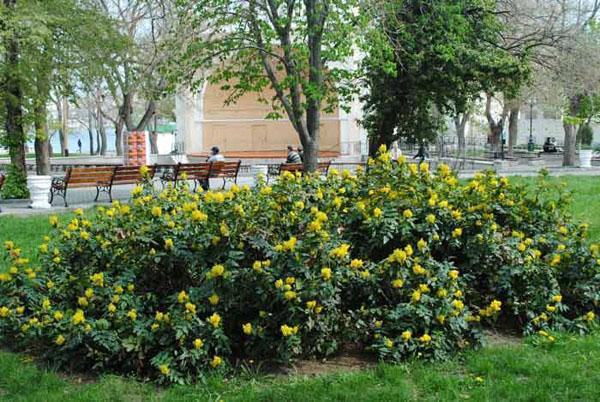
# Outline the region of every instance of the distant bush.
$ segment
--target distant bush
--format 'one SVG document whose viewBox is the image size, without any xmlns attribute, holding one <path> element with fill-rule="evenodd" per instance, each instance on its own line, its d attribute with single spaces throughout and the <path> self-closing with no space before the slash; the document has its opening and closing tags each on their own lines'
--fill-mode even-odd
<svg viewBox="0 0 600 402">
<path fill-rule="evenodd" d="M 18 350 L 31 350 L 65 368 L 130 373 L 167 382 L 190 382 L 210 370 L 225 370 L 245 359 L 284 365 L 301 356 L 324 356 L 338 352 L 345 343 L 359 344 L 384 360 L 398 361 L 408 357 L 443 358 L 480 342 L 482 325 L 511 325 L 527 333 L 557 329 L 586 331 L 594 320 L 600 298 L 598 246 L 585 243 L 586 227 L 573 224 L 565 212 L 566 194 L 546 184 L 543 176 L 531 193 L 490 172 L 479 174 L 462 186 L 447 165 L 430 174 L 427 164 L 417 165 L 393 161 L 384 149 L 379 157 L 356 175 L 332 169 L 327 178 L 284 174 L 272 187 L 261 181 L 255 188 L 233 186 L 229 191 L 192 194 L 185 187 L 155 191 L 149 183 L 134 189 L 131 204 L 116 203 L 88 215 L 79 210 L 73 218 L 50 217 L 54 232 L 39 246 L 40 267 L 32 266 L 14 243 L 5 244 L 11 268 L 0 276 L 0 340 Z"/>
<path fill-rule="evenodd" d="M 7 167 L 5 183 L 2 187 L 1 194 L 0 198 L 7 199 L 25 199 L 29 198 L 29 193 L 27 185 L 27 175 L 14 167 L 12 164 Z"/>
<path fill-rule="evenodd" d="M 581 144 L 582 145 L 591 146 L 591 145 L 593 141 L 594 134 L 593 129 L 590 124 L 582 124 L 579 129 L 577 135 L 577 142 Z"/>
</svg>

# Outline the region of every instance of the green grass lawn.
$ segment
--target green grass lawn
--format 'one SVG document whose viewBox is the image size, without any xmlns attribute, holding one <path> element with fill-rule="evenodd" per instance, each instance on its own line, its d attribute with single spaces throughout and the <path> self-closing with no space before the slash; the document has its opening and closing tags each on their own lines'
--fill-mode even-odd
<svg viewBox="0 0 600 402">
<path fill-rule="evenodd" d="M 335 373 L 316 376 L 264 377 L 242 376 L 227 380 L 214 378 L 193 386 L 175 386 L 163 388 L 116 376 L 80 379 L 37 367 L 27 356 L 0 351 L 0 400 L 37 401 L 129 401 L 134 400 L 205 401 L 394 401 L 409 400 L 442 401 L 465 400 L 483 401 L 492 400 L 521 401 L 572 400 L 591 401 L 600 399 L 600 334 L 584 337 L 563 337 L 550 349 L 517 342 L 485 347 L 481 350 L 466 352 L 450 362 L 438 363 L 414 362 L 396 366 L 380 365 L 368 370 Z M 600 177 L 564 177 L 552 180 L 564 181 L 574 194 L 571 211 L 578 220 L 589 223 L 592 241 L 600 241 Z M 49 230 L 47 216 L 36 216 L 24 218 L 0 216 L 0 242 L 9 239 L 14 240 L 27 256 Z M 532 178 L 520 178 L 516 181 L 528 183 Z"/>
<path fill-rule="evenodd" d="M 38 369 L 34 364 L 24 362 L 24 356 L 0 352 L 0 398 L 7 400 L 30 401 L 139 401 L 151 400 L 170 401 L 361 401 L 450 401 L 461 400 L 484 401 L 494 400 L 515 401 L 587 401 L 600 400 L 600 335 L 584 337 L 568 337 L 559 341 L 550 350 L 521 343 L 486 347 L 480 350 L 469 352 L 452 361 L 440 363 L 426 363 L 416 362 L 395 366 L 381 364 L 371 369 L 313 376 L 239 378 L 228 380 L 214 378 L 193 386 L 176 386 L 161 388 L 114 376 L 79 381 L 76 377 L 65 378 L 51 372 Z"/>
</svg>

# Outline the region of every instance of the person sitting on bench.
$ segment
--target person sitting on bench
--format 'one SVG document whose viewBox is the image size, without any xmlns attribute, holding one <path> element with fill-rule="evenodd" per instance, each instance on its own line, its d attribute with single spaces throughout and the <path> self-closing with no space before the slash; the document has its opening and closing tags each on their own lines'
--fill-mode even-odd
<svg viewBox="0 0 600 402">
<path fill-rule="evenodd" d="M 294 149 L 291 145 L 287 146 L 288 153 L 286 161 L 286 163 L 302 163 L 302 160 L 300 156 Z"/>
<path fill-rule="evenodd" d="M 207 162 L 220 162 L 225 161 L 224 155 L 220 154 L 220 150 L 217 146 L 213 146 L 211 149 L 211 155 L 207 160 Z"/>
</svg>

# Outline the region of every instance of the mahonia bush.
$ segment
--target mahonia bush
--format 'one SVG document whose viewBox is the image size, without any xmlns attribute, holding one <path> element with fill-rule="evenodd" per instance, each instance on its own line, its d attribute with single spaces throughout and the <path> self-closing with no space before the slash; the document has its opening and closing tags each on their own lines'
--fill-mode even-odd
<svg viewBox="0 0 600 402">
<path fill-rule="evenodd" d="M 148 181 L 134 189 L 130 203 L 117 203 L 88 212 L 77 210 L 74 216 L 50 217 L 53 230 L 39 247 L 39 264 L 33 265 L 11 241 L 5 244 L 9 270 L 0 274 L 0 341 L 14 349 L 31 351 L 67 369 L 133 374 L 163 382 L 191 382 L 210 371 L 224 372 L 245 359 L 284 365 L 299 357 L 332 355 L 349 343 L 358 344 L 383 360 L 398 361 L 410 357 L 441 359 L 482 341 L 483 326 L 508 326 L 543 336 L 552 330 L 587 331 L 594 323 L 600 300 L 600 246 L 586 242 L 587 226 L 575 224 L 565 211 L 566 193 L 549 185 L 543 174 L 533 192 L 486 171 L 462 184 L 445 164 L 432 173 L 427 165 L 393 161 L 384 148 L 378 158 L 369 161 L 367 170 L 353 174 L 332 169 L 326 178 L 285 173 L 272 186 L 259 179 L 255 188 L 233 186 L 227 191 L 192 193 L 185 185 L 156 191 Z"/>
</svg>

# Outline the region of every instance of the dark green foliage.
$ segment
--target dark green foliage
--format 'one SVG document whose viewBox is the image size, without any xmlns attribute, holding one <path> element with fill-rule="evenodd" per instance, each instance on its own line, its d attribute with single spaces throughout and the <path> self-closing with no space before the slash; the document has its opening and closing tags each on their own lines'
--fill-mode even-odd
<svg viewBox="0 0 600 402">
<path fill-rule="evenodd" d="M 368 55 L 363 65 L 366 71 L 366 84 L 370 91 L 363 97 L 366 116 L 363 122 L 368 131 L 371 142 L 370 154 L 374 155 L 381 143 L 387 145 L 400 138 L 414 141 L 418 139 L 434 139 L 444 124 L 444 115 L 451 115 L 464 112 L 470 103 L 483 92 L 505 91 L 514 92 L 529 73 L 527 61 L 516 57 L 495 45 L 499 40 L 501 28 L 496 17 L 493 2 L 478 0 L 445 1 L 429 0 L 411 0 L 400 2 L 385 2 L 382 6 L 376 23 L 381 32 L 372 34 L 370 41 L 378 44 L 368 49 Z M 388 52 L 381 52 L 381 43 L 387 41 Z"/>
<path fill-rule="evenodd" d="M 9 165 L 7 169 L 6 176 L 6 180 L 2 188 L 0 198 L 5 199 L 29 199 L 29 192 L 27 186 L 27 176 L 21 171 L 17 169 L 12 165 Z"/>
</svg>

